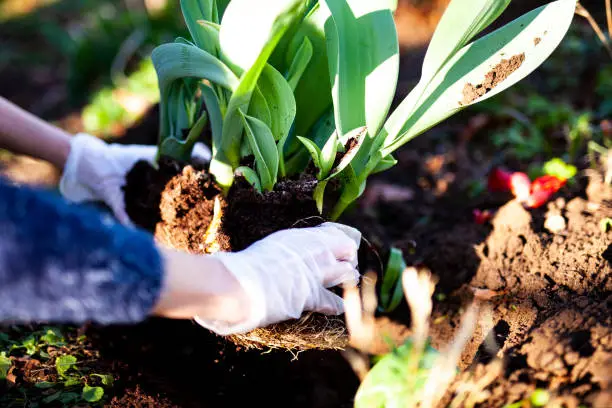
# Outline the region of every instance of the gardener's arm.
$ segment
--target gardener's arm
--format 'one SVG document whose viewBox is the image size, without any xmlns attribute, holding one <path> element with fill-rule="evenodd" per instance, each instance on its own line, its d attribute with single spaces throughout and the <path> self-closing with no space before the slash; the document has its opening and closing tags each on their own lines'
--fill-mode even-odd
<svg viewBox="0 0 612 408">
<path fill-rule="evenodd" d="M 0 96 L 0 148 L 8 150 L 15 153 L 27 155 L 47 161 L 62 170 L 70 152 L 70 134 L 42 120 L 13 104 Z"/>
<path fill-rule="evenodd" d="M 74 202 L 83 202 L 90 201 L 103 202 L 111 208 L 118 219 L 125 224 L 131 223 L 125 210 L 123 187 L 125 183 L 125 176 L 137 161 L 142 160 L 152 162 L 156 154 L 156 146 L 110 144 L 93 136 L 85 134 L 70 135 L 61 129 L 36 117 L 1 97 L 0 98 L 0 148 L 48 161 L 62 171 L 59 189 L 65 198 Z M 197 143 L 194 148 L 193 156 L 203 160 L 210 160 L 210 150 L 201 143 Z"/>
<path fill-rule="evenodd" d="M 91 321 L 104 324 L 138 322 L 153 314 L 173 318 L 195 318 L 203 325 L 221 334 L 238 332 L 297 316 L 305 309 L 337 314 L 343 310 L 341 300 L 324 288 L 355 278 L 356 252 L 358 236 L 350 237 L 338 226 L 283 231 L 261 241 L 245 251 L 215 256 L 199 256 L 158 249 L 150 235 L 121 225 L 88 208 L 68 204 L 49 193 L 0 184 L 0 320 L 15 322 L 53 322 L 76 323 Z"/>
</svg>

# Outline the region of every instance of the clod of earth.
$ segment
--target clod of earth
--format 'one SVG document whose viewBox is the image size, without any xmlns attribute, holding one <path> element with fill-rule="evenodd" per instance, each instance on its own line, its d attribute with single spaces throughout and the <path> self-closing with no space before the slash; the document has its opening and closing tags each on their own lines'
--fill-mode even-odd
<svg viewBox="0 0 612 408">
<path fill-rule="evenodd" d="M 484 81 L 480 84 L 474 85 L 470 83 L 466 83 L 462 92 L 463 98 L 460 104 L 462 106 L 467 105 L 481 97 L 493 89 L 506 79 L 509 75 L 518 69 L 523 63 L 525 59 L 525 54 L 521 53 L 513 56 L 508 59 L 504 59 L 486 74 Z"/>
<path fill-rule="evenodd" d="M 541 42 L 541 38 L 540 37 L 536 37 L 535 39 L 534 37 L 534 45 L 536 45 L 536 46 Z"/>
</svg>

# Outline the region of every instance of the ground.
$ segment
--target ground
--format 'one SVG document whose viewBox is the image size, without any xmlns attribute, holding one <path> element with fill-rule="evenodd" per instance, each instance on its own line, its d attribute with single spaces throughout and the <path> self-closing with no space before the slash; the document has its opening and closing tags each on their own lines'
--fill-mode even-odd
<svg viewBox="0 0 612 408">
<path fill-rule="evenodd" d="M 442 349 L 452 341 L 468 303 L 475 298 L 482 304 L 479 323 L 459 362 L 460 372 L 443 402 L 449 403 L 459 388 L 473 380 L 480 380 L 479 390 L 471 395 L 473 406 L 502 407 L 529 399 L 536 390 L 544 390 L 563 406 L 612 407 L 612 229 L 604 223 L 612 214 L 612 188 L 603 181 L 610 164 L 599 160 L 587 142 L 611 142 L 605 121 L 612 113 L 605 98 L 612 83 L 612 64 L 589 30 L 576 19 L 576 26 L 547 64 L 521 86 L 478 109 L 470 109 L 420 137 L 399 152 L 397 167 L 372 178 L 362 200 L 341 221 L 359 228 L 368 241 L 379 247 L 395 246 L 402 249 L 408 264 L 424 264 L 437 278 L 434 310 L 431 319 L 431 337 L 433 348 Z M 132 327 L 6 327 L 0 334 L 0 348 L 11 361 L 6 383 L 0 380 L 0 406 L 32 406 L 46 397 L 50 406 L 71 406 L 82 401 L 82 386 L 102 387 L 105 395 L 99 405 L 174 407 L 235 406 L 250 404 L 302 407 L 351 407 L 360 381 L 343 353 L 338 351 L 310 351 L 297 354 L 281 351 L 244 350 L 190 322 L 152 319 Z M 68 104 L 65 89 L 71 71 L 38 66 L 27 81 L 14 65 L 0 81 L 0 94 L 71 129 L 82 129 L 77 107 Z M 560 157 L 578 167 L 578 173 L 548 204 L 536 209 L 526 209 L 506 194 L 486 192 L 486 178 L 494 166 L 535 174 L 552 157 Z M 427 38 L 444 2 L 433 2 L 432 9 L 419 15 L 406 1 L 398 18 L 404 53 L 398 99 L 408 91 L 415 77 L 415 56 L 420 54 L 415 38 Z M 55 186 L 58 173 L 44 164 L 5 153 L 3 174 L 17 181 Z M 155 142 L 157 111 L 152 108 L 140 124 L 128 130 L 121 142 Z M 404 303 L 388 316 L 397 335 L 402 338 L 410 334 L 409 308 Z M 61 377 L 55 365 L 61 355 L 74 355 L 79 363 Z M 483 225 L 474 221 L 473 210 L 492 210 L 495 216 Z M 555 230 L 546 221 L 561 215 L 564 224 Z M 63 62 L 61 57 L 50 52 L 45 58 Z M 69 385 L 64 385 L 72 376 L 79 379 Z M 25 86 L 15 87 L 18 77 Z"/>
</svg>

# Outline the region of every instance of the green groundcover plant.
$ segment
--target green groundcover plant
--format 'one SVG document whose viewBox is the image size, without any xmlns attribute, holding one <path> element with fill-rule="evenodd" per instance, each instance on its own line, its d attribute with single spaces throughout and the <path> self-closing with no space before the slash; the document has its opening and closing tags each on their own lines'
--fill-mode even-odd
<svg viewBox="0 0 612 408">
<path fill-rule="evenodd" d="M 398 0 L 181 0 L 182 12 L 192 39 L 179 38 L 154 50 L 152 56 L 159 82 L 161 119 L 158 157 L 165 155 L 181 160 L 189 159 L 193 145 L 206 127 L 210 126 L 213 156 L 209 170 L 224 193 L 228 192 L 236 176 L 241 175 L 260 192 L 273 190 L 278 180 L 305 172 L 311 161 L 315 165 L 318 183 L 314 196 L 320 211 L 331 200 L 329 218 L 335 219 L 362 194 L 369 176 L 388 169 L 397 164 L 393 154 L 401 146 L 462 109 L 491 97 L 515 84 L 542 64 L 557 47 L 570 26 L 576 5 L 576 0 L 557 0 L 532 11 L 487 35 L 475 38 L 505 10 L 511 0 L 452 0 L 435 31 L 424 60 L 420 81 L 393 112 L 389 112 L 396 89 L 399 67 L 399 46 L 393 16 Z M 334 180 L 334 197 L 326 197 L 326 188 Z M 246 157 L 253 157 L 254 166 L 243 166 Z"/>
</svg>

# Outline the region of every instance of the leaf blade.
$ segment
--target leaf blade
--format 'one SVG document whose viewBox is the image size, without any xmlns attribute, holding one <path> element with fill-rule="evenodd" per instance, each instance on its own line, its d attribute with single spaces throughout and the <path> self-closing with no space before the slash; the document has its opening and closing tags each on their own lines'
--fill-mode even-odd
<svg viewBox="0 0 612 408">
<path fill-rule="evenodd" d="M 383 154 L 389 154 L 411 139 L 432 127 L 436 124 L 470 105 L 486 100 L 510 87 L 539 67 L 557 47 L 567 31 L 574 15 L 576 0 L 557 0 L 527 13 L 501 28 L 467 45 L 457 52 L 453 57 L 435 77 L 425 91 L 427 95 L 413 112 L 406 110 L 403 102 L 391 116 L 385 125 L 386 138 Z M 483 95 L 466 103 L 462 103 L 465 84 L 472 83 L 478 84 L 485 80 L 486 75 L 502 63 L 506 57 L 524 55 L 524 61 L 501 82 Z M 410 95 L 405 101 L 414 96 Z"/>
<path fill-rule="evenodd" d="M 358 127 L 367 126 L 372 135 L 375 135 L 385 119 L 395 93 L 396 81 L 390 81 L 389 78 L 397 78 L 399 71 L 399 46 L 392 12 L 393 2 L 375 2 L 368 0 L 325 0 L 321 3 L 326 5 L 331 15 L 325 24 L 330 77 L 332 82 L 332 99 L 334 104 L 336 125 L 341 141 L 347 132 Z"/>
<path fill-rule="evenodd" d="M 277 179 L 279 159 L 274 138 L 270 130 L 263 122 L 256 118 L 250 117 L 240 111 L 246 132 L 247 139 L 255 157 L 257 173 L 258 173 L 262 189 L 266 191 L 272 191 Z"/>
</svg>

